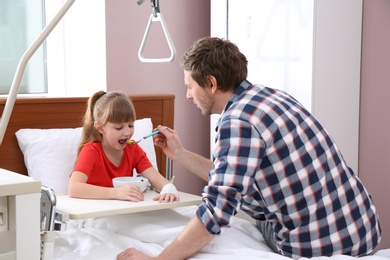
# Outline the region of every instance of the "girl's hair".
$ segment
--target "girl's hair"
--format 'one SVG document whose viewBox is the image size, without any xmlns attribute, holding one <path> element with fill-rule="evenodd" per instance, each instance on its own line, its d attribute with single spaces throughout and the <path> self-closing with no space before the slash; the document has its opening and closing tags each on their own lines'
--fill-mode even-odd
<svg viewBox="0 0 390 260">
<path fill-rule="evenodd" d="M 94 125 L 95 121 L 100 126 L 104 126 L 107 122 L 114 123 L 134 122 L 136 119 L 136 114 L 134 106 L 130 98 L 122 92 L 110 92 L 98 91 L 89 98 L 87 105 L 87 109 L 84 117 L 82 138 L 78 149 L 78 153 L 85 144 L 89 142 L 97 142 L 102 140 L 102 136 Z"/>
<path fill-rule="evenodd" d="M 241 53 L 236 45 L 228 40 L 224 40 L 220 38 L 212 37 L 206 37 L 198 40 L 189 48 L 183 56 L 180 64 L 182 69 L 190 72 L 193 79 L 197 82 L 200 87 L 205 87 L 206 85 L 208 76 L 214 76 L 216 79 L 220 90 L 224 92 L 237 88 L 241 82 L 247 78 L 247 64 L 248 62 L 244 54 Z"/>
</svg>

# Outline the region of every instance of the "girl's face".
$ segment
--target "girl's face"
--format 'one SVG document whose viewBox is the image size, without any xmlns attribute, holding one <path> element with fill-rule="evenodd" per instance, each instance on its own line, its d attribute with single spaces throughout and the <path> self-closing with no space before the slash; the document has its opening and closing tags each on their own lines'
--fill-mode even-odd
<svg viewBox="0 0 390 260">
<path fill-rule="evenodd" d="M 127 145 L 127 141 L 133 136 L 134 132 L 134 122 L 122 123 L 113 123 L 107 122 L 104 126 L 100 127 L 97 128 L 100 133 L 102 134 L 103 138 L 102 143 L 111 147 L 117 150 L 123 150 L 126 145 Z"/>
</svg>

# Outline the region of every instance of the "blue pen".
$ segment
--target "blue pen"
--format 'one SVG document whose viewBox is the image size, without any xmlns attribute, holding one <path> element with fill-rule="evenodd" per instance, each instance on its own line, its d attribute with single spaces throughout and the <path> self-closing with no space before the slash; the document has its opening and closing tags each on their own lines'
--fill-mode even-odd
<svg viewBox="0 0 390 260">
<path fill-rule="evenodd" d="M 127 143 L 132 145 L 135 144 L 136 144 L 143 140 L 153 136 L 154 135 L 160 133 L 160 131 L 158 130 L 156 130 L 140 139 L 141 140 L 136 141 L 132 140 L 128 140 L 128 142 Z M 166 125 L 165 128 L 168 128 Z"/>
</svg>

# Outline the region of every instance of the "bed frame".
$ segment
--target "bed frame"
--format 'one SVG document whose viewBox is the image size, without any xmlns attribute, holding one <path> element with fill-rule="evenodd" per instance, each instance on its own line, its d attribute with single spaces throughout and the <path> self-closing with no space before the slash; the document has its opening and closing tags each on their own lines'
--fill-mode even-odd
<svg viewBox="0 0 390 260">
<path fill-rule="evenodd" d="M 23 156 L 16 139 L 15 132 L 22 128 L 37 128 L 41 129 L 58 128 L 74 128 L 82 126 L 82 121 L 87 105 L 87 97 L 73 97 L 61 98 L 39 97 L 26 97 L 17 99 L 6 131 L 3 142 L 0 147 L 0 167 L 12 171 L 25 175 L 28 175 Z M 175 96 L 170 94 L 153 94 L 149 95 L 130 95 L 136 109 L 137 119 L 146 118 L 151 118 L 154 126 L 161 125 L 165 125 L 172 128 L 174 127 L 174 100 Z M 167 165 L 169 167 L 165 154 L 158 148 L 156 148 L 156 154 L 157 164 L 161 174 L 167 178 Z M 5 98 L 0 98 L 0 112 L 2 115 L 6 100 Z"/>
</svg>

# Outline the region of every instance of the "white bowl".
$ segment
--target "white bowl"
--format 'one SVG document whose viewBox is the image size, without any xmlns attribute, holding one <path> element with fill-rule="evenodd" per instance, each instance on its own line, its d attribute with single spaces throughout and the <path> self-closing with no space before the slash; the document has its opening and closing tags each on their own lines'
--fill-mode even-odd
<svg viewBox="0 0 390 260">
<path fill-rule="evenodd" d="M 134 185 L 139 187 L 141 191 L 143 191 L 144 192 L 148 186 L 148 179 L 143 177 L 138 177 L 132 176 L 134 177 L 119 177 L 113 178 L 113 186 L 116 188 L 128 185 Z"/>
</svg>

